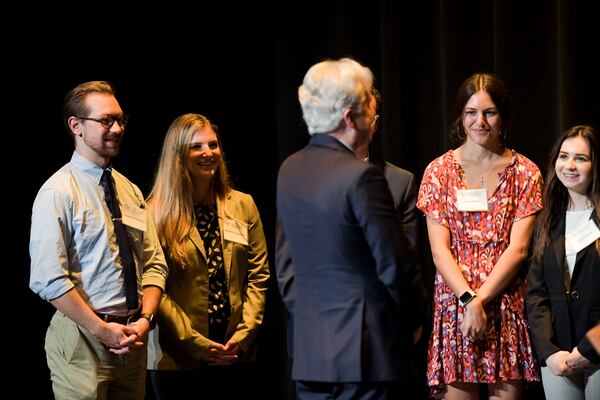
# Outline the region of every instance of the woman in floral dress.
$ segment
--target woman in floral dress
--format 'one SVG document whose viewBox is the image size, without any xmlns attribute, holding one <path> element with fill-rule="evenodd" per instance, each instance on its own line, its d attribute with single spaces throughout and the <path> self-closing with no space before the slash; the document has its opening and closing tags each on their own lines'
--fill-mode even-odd
<svg viewBox="0 0 600 400">
<path fill-rule="evenodd" d="M 481 383 L 486 384 L 490 398 L 517 399 L 521 394 L 523 381 L 539 381 L 539 368 L 533 354 L 524 303 L 526 283 L 521 264 L 526 259 L 535 221 L 535 215 L 541 208 L 542 177 L 535 163 L 503 145 L 510 119 L 510 96 L 499 78 L 490 74 L 475 74 L 464 81 L 458 92 L 455 111 L 456 117 L 450 130 L 463 144 L 431 162 L 425 171 L 419 192 L 417 207 L 425 213 L 433 258 L 436 268 L 432 332 L 429 345 L 427 378 L 433 396 L 449 399 L 479 399 Z"/>
</svg>

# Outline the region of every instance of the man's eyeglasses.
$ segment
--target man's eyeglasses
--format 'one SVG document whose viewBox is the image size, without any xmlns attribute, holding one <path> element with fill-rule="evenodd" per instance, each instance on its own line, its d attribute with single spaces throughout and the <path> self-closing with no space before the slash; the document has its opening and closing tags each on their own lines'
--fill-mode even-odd
<svg viewBox="0 0 600 400">
<path fill-rule="evenodd" d="M 89 120 L 97 122 L 101 124 L 103 128 L 107 129 L 111 129 L 111 128 L 116 121 L 122 128 L 126 126 L 129 118 L 127 115 L 123 114 L 119 116 L 108 116 L 97 119 L 97 118 L 82 117 L 76 116 L 76 118 L 84 120 Z"/>
<path fill-rule="evenodd" d="M 377 114 L 376 114 L 373 119 L 373 120 L 369 126 L 371 128 L 375 127 L 377 123 L 380 116 Z"/>
</svg>

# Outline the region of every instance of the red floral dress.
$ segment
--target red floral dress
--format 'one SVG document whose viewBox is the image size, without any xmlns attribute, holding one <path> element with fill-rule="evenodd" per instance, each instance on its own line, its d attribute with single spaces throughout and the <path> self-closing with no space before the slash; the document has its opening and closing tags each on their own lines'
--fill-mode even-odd
<svg viewBox="0 0 600 400">
<path fill-rule="evenodd" d="M 463 340 L 460 330 L 464 310 L 440 274 L 436 272 L 433 307 L 433 323 L 428 352 L 427 380 L 433 395 L 444 390 L 445 385 L 453 382 L 490 383 L 511 380 L 539 381 L 539 368 L 533 353 L 528 322 L 525 317 L 526 271 L 521 270 L 503 292 L 484 306 L 488 320 L 486 338 L 478 341 Z M 485 281 L 504 250 L 508 247 L 512 223 L 542 209 L 542 179 L 538 167 L 531 161 L 514 151 L 511 162 L 499 176 L 499 185 L 488 200 L 488 212 L 463 212 L 457 210 L 456 190 L 467 189 L 462 168 L 455 159 L 451 150 L 430 163 L 425 171 L 419 192 L 417 207 L 423 211 L 426 215 L 449 229 L 451 238 L 451 251 L 470 287 L 476 291 Z"/>
</svg>

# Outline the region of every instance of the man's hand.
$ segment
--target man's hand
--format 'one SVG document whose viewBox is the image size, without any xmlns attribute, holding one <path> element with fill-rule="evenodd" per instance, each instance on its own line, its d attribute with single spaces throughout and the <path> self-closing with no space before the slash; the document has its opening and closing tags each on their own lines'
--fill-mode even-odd
<svg viewBox="0 0 600 400">
<path fill-rule="evenodd" d="M 566 359 L 566 364 L 571 368 L 576 369 L 580 369 L 585 367 L 589 365 L 590 361 L 585 357 L 581 355 L 576 346 L 573 349 Z"/>
<path fill-rule="evenodd" d="M 567 351 L 559 351 L 552 354 L 546 358 L 546 363 L 548 367 L 553 374 L 557 376 L 566 376 L 575 373 L 575 369 L 570 367 L 567 362 L 568 358 L 572 354 Z"/>
</svg>

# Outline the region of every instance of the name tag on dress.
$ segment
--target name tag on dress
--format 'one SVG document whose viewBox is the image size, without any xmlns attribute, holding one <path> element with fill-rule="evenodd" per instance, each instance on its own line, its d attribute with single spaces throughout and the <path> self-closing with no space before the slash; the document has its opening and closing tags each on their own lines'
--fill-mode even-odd
<svg viewBox="0 0 600 400">
<path fill-rule="evenodd" d="M 568 254 L 573 254 L 580 251 L 599 238 L 600 238 L 600 231 L 593 220 L 589 219 L 585 224 L 565 235 L 565 252 Z"/>
<path fill-rule="evenodd" d="M 129 204 L 124 204 L 121 208 L 122 219 L 122 223 L 135 229 L 145 232 L 147 227 L 146 210 Z"/>
<path fill-rule="evenodd" d="M 457 192 L 457 209 L 460 211 L 465 211 L 469 212 L 474 211 L 488 211 L 487 193 L 487 189 L 458 189 Z"/>
<path fill-rule="evenodd" d="M 224 239 L 230 241 L 238 243 L 245 245 L 248 245 L 248 226 L 243 222 L 233 219 L 228 218 L 224 220 L 223 228 L 224 226 Z"/>
</svg>

